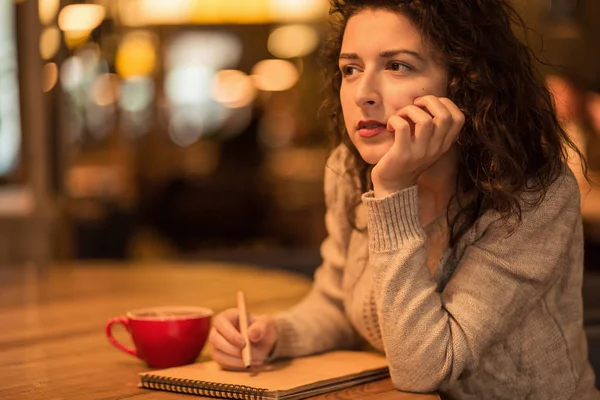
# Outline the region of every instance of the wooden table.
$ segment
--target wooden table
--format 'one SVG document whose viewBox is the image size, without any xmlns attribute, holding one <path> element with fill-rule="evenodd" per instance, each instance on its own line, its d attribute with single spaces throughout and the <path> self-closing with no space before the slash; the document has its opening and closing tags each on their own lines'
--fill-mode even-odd
<svg viewBox="0 0 600 400">
<path fill-rule="evenodd" d="M 166 262 L 137 264 L 87 264 L 54 266 L 40 272 L 31 266 L 20 268 L 0 269 L 0 399 L 45 399 L 120 399 L 134 397 L 141 400 L 154 399 L 191 399 L 189 395 L 146 390 L 137 387 L 139 373 L 149 370 L 141 361 L 117 350 L 110 345 L 104 334 L 104 325 L 110 317 L 122 315 L 128 310 L 142 307 L 160 305 L 195 305 L 208 307 L 218 312 L 235 305 L 235 292 L 240 289 L 246 292 L 248 307 L 255 313 L 272 313 L 286 308 L 297 302 L 310 288 L 310 280 L 287 272 L 261 269 L 255 266 L 212 263 L 181 263 Z M 418 400 L 435 400 L 440 398 L 436 395 L 402 393 L 395 390 L 387 379 L 318 397 L 322 399 L 339 398 Z M 114 328 L 115 336 L 125 344 L 131 343 L 124 329 Z M 205 348 L 200 358 L 209 357 Z"/>
</svg>

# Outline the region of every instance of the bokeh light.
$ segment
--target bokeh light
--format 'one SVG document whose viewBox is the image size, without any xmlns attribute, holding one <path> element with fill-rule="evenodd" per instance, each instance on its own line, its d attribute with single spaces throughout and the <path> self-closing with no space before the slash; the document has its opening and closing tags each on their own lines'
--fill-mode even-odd
<svg viewBox="0 0 600 400">
<path fill-rule="evenodd" d="M 60 70 L 60 80 L 61 84 L 66 91 L 71 91 L 76 89 L 83 81 L 84 69 L 82 60 L 78 57 L 73 56 L 66 59 L 62 64 Z"/>
<path fill-rule="evenodd" d="M 43 25 L 47 25 L 53 22 L 57 15 L 60 4 L 60 0 L 38 0 L 38 12 L 40 23 Z"/>
<path fill-rule="evenodd" d="M 54 57 L 58 51 L 60 47 L 61 39 L 61 34 L 59 29 L 55 26 L 51 26 L 43 30 L 42 34 L 40 35 L 39 48 L 42 59 L 48 60 Z"/>
<path fill-rule="evenodd" d="M 270 59 L 261 61 L 255 65 L 252 71 L 252 77 L 257 88 L 266 91 L 283 91 L 292 88 L 297 82 L 299 78 L 299 73 L 297 68 L 289 61 L 283 60 Z"/>
<path fill-rule="evenodd" d="M 196 106 L 190 105 L 177 107 L 170 110 L 169 133 L 173 142 L 180 146 L 187 146 L 192 144 L 202 137 L 214 132 L 222 125 L 228 114 L 228 110 L 217 103 L 210 101 L 204 103 L 200 106 Z"/>
<path fill-rule="evenodd" d="M 116 54 L 115 65 L 117 71 L 120 76 L 124 78 L 128 78 L 138 76 L 150 76 L 154 73 L 156 65 L 156 56 L 158 39 L 155 34 L 148 31 L 134 31 L 125 35 L 119 46 Z"/>
<path fill-rule="evenodd" d="M 198 112 L 190 107 L 183 107 L 172 110 L 169 125 L 169 134 L 172 141 L 179 146 L 183 147 L 188 146 L 196 142 L 205 132 L 205 123 L 206 119 Z"/>
<path fill-rule="evenodd" d="M 213 81 L 212 92 L 213 98 L 218 102 L 229 108 L 238 108 L 247 106 L 253 101 L 256 96 L 256 90 L 251 78 L 243 72 L 238 70 L 222 70 L 218 72 Z"/>
<path fill-rule="evenodd" d="M 232 34 L 224 32 L 187 32 L 177 36 L 169 45 L 165 62 L 167 70 L 183 66 L 204 66 L 215 71 L 228 68 L 234 68 L 239 62 L 242 52 L 242 44 L 239 38 Z"/>
<path fill-rule="evenodd" d="M 242 48 L 240 40 L 233 34 L 222 32 L 189 32 L 176 36 L 167 46 L 165 65 L 166 72 L 164 85 L 167 111 L 169 118 L 169 134 L 174 143 L 180 146 L 187 146 L 195 142 L 204 135 L 212 133 L 219 129 L 227 117 L 227 109 L 213 98 L 215 77 L 218 71 L 236 66 L 240 60 Z M 249 101 L 238 94 L 232 95 L 230 90 L 226 95 L 231 97 L 223 100 L 232 100 L 233 106 L 237 106 L 237 102 Z M 242 93 L 247 97 L 251 97 L 247 90 Z M 219 91 L 219 95 L 224 95 L 223 91 Z"/>
<path fill-rule="evenodd" d="M 105 16 L 105 10 L 103 6 L 95 4 L 72 4 L 64 7 L 61 11 L 58 17 L 58 24 L 61 30 L 66 31 L 82 32 L 91 31 L 101 24 Z"/>
<path fill-rule="evenodd" d="M 219 1 L 195 1 L 188 21 L 192 23 L 217 24 L 223 23 L 228 24 L 240 24 L 267 23 L 271 21 L 270 9 L 267 1 L 263 0 L 221 0 Z"/>
<path fill-rule="evenodd" d="M 91 86 L 90 95 L 93 102 L 99 106 L 108 106 L 116 103 L 119 95 L 120 81 L 119 77 L 115 74 L 108 73 L 97 75 Z"/>
<path fill-rule="evenodd" d="M 140 112 L 148 108 L 152 103 L 154 97 L 155 91 L 154 81 L 150 78 L 146 77 L 134 77 L 122 81 L 119 96 L 119 105 L 121 109 L 130 112 Z"/>
<path fill-rule="evenodd" d="M 42 87 L 43 92 L 48 92 L 54 88 L 58 80 L 58 67 L 56 63 L 51 62 L 46 64 L 43 66 L 42 75 L 43 76 Z"/>
<path fill-rule="evenodd" d="M 328 14 L 329 4 L 327 0 L 221 0 L 217 1 L 195 0 L 117 0 L 120 21 L 127 26 L 171 25 L 192 24 L 248 24 L 296 21 L 313 21 L 326 18 Z"/>
<path fill-rule="evenodd" d="M 177 25 L 188 21 L 192 11 L 194 0 L 122 0 L 118 1 L 119 19 L 124 25 L 131 26 L 141 26 L 161 24 Z"/>
<path fill-rule="evenodd" d="M 74 54 L 82 60 L 83 66 L 85 71 L 89 72 L 95 70 L 101 62 L 100 53 L 101 53 L 98 44 L 94 43 L 88 43 L 85 45 L 80 47 L 76 50 Z"/>
<path fill-rule="evenodd" d="M 213 72 L 208 68 L 201 66 L 188 66 L 174 69 L 168 72 L 165 82 L 165 92 L 167 97 L 171 103 L 181 105 L 202 103 L 210 98 L 210 89 L 213 77 Z"/>
<path fill-rule="evenodd" d="M 91 31 L 64 31 L 63 34 L 64 41 L 66 45 L 69 49 L 74 49 L 83 44 L 87 42 L 91 35 Z"/>
<path fill-rule="evenodd" d="M 327 18 L 329 9 L 329 2 L 326 0 L 269 0 L 269 5 L 272 18 L 279 21 L 312 21 Z"/>
<path fill-rule="evenodd" d="M 270 34 L 267 45 L 270 53 L 279 58 L 286 58 L 303 57 L 315 51 L 319 43 L 319 33 L 313 28 L 306 25 L 288 25 L 276 29 Z"/>
</svg>

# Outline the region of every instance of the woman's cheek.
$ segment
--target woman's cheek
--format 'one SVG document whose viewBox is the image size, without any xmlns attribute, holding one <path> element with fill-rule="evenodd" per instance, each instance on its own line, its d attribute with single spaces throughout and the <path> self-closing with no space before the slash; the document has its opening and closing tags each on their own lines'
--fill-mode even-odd
<svg viewBox="0 0 600 400">
<path fill-rule="evenodd" d="M 421 96 L 418 91 L 414 90 L 408 90 L 405 88 L 395 88 L 388 91 L 385 96 L 385 100 L 384 100 L 387 104 L 386 108 L 391 109 L 394 113 L 407 106 L 413 104 L 414 98 Z"/>
</svg>

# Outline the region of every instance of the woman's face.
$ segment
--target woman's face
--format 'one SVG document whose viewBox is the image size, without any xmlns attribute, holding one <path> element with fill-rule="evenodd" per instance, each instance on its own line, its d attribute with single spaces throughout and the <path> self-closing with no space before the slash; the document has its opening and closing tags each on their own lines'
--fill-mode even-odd
<svg viewBox="0 0 600 400">
<path fill-rule="evenodd" d="M 394 140 L 394 133 L 386 130 L 387 119 L 404 107 L 412 104 L 415 98 L 426 95 L 446 96 L 448 80 L 446 69 L 435 60 L 433 52 L 423 40 L 421 34 L 406 17 L 398 13 L 382 10 L 366 9 L 353 16 L 348 20 L 344 34 L 339 61 L 342 78 L 340 97 L 346 128 L 351 140 L 364 160 L 370 164 L 376 164 L 392 145 Z"/>
</svg>

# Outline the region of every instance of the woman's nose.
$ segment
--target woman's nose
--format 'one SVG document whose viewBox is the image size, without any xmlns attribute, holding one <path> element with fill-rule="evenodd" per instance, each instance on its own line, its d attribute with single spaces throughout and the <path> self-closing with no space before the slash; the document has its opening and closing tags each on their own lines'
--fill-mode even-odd
<svg viewBox="0 0 600 400">
<path fill-rule="evenodd" d="M 355 101 L 358 106 L 362 108 L 375 106 L 380 103 L 381 99 L 378 80 L 377 76 L 373 74 L 364 73 L 356 89 L 355 96 Z"/>
</svg>

